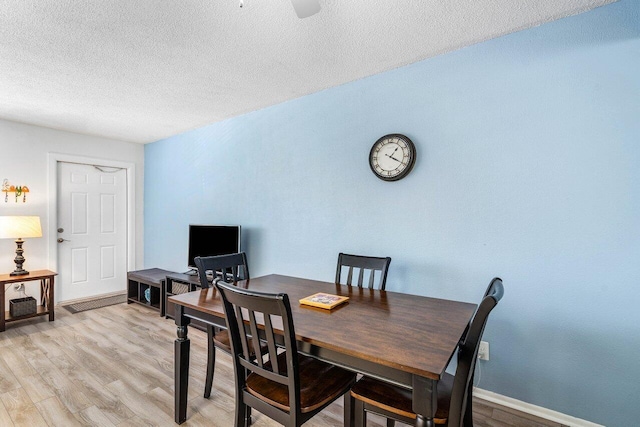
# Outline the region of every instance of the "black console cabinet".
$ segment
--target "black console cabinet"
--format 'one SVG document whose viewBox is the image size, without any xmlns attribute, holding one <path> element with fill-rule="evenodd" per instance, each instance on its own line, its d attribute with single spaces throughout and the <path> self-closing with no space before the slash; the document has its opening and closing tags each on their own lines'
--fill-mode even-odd
<svg viewBox="0 0 640 427">
<path fill-rule="evenodd" d="M 178 273 L 171 273 L 166 275 L 166 284 L 165 288 L 166 290 L 164 298 L 164 303 L 166 308 L 165 313 L 165 318 L 174 318 L 174 305 L 168 301 L 168 297 L 175 295 L 193 291 L 200 288 L 200 283 L 198 275 L 193 275 Z"/>
<path fill-rule="evenodd" d="M 128 272 L 127 303 L 136 303 L 144 305 L 160 312 L 160 316 L 173 319 L 174 317 L 174 304 L 167 300 L 171 296 L 200 289 L 200 282 L 197 275 L 191 275 L 169 271 L 157 268 L 142 270 Z M 206 326 L 202 323 L 194 319 L 190 325 L 199 329 L 206 330 Z M 145 291 L 149 288 L 149 301 L 145 296 Z"/>
<path fill-rule="evenodd" d="M 164 314 L 166 318 L 174 318 L 174 304 L 167 300 L 170 296 L 193 291 L 200 289 L 200 283 L 198 275 L 192 275 L 177 273 L 171 273 L 166 276 L 165 292 L 163 300 L 164 305 L 166 308 Z M 192 319 L 190 325 L 202 330 L 206 330 L 206 325 L 196 319 Z"/>
<path fill-rule="evenodd" d="M 176 274 L 172 272 L 156 268 L 128 272 L 127 303 L 138 303 L 159 311 L 162 317 L 165 313 L 164 293 L 165 295 L 165 282 L 167 274 Z M 149 299 L 146 299 L 145 292 L 149 288 Z"/>
</svg>

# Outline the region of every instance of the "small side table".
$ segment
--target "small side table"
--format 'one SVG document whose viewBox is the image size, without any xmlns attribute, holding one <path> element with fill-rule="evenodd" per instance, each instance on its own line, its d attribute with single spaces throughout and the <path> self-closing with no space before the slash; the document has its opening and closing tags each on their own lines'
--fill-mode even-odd
<svg viewBox="0 0 640 427">
<path fill-rule="evenodd" d="M 5 331 L 6 323 L 34 317 L 48 315 L 50 321 L 54 321 L 54 277 L 58 274 L 48 270 L 31 271 L 29 274 L 20 276 L 12 276 L 8 274 L 0 275 L 0 332 Z M 37 306 L 36 313 L 13 317 L 11 316 L 9 311 L 5 311 L 5 288 L 6 284 L 21 282 L 28 282 L 31 281 L 40 281 L 40 305 Z"/>
</svg>

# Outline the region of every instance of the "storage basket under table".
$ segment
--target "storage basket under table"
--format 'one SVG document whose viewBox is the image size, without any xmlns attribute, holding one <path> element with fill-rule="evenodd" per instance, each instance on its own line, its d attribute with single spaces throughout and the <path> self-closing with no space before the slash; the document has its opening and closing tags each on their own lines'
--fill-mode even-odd
<svg viewBox="0 0 640 427">
<path fill-rule="evenodd" d="M 13 299 L 9 301 L 9 308 L 10 316 L 14 317 L 30 315 L 35 314 L 37 310 L 37 303 L 34 298 L 29 296 L 23 298 Z"/>
</svg>

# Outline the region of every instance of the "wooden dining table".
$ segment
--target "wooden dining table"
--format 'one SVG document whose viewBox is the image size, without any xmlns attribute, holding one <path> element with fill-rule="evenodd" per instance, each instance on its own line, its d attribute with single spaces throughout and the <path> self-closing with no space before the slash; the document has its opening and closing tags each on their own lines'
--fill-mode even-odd
<svg viewBox="0 0 640 427">
<path fill-rule="evenodd" d="M 417 415 L 416 426 L 432 426 L 437 406 L 438 383 L 451 359 L 476 309 L 475 304 L 386 291 L 374 290 L 281 275 L 269 275 L 237 283 L 239 287 L 266 293 L 287 293 L 290 299 L 298 348 L 300 352 L 347 369 L 407 387 L 412 390 L 413 410 Z M 215 326 L 226 327 L 224 311 L 220 296 L 215 288 L 205 288 L 193 292 L 173 296 L 168 299 L 175 304 L 175 320 L 177 327 L 177 338 L 175 342 L 175 422 L 181 425 L 186 419 L 190 345 L 187 327 L 193 318 Z M 328 293 L 349 297 L 348 302 L 329 310 L 299 304 L 299 300 L 318 292 Z"/>
</svg>

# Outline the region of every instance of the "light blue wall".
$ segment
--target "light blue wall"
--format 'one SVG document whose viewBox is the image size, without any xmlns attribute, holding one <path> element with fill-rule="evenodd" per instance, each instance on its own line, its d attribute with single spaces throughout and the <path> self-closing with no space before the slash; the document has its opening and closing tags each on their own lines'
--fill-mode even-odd
<svg viewBox="0 0 640 427">
<path fill-rule="evenodd" d="M 479 387 L 608 426 L 635 426 L 640 416 L 640 309 L 640 2 L 625 0 L 596 10 L 500 38 L 147 145 L 145 152 L 145 266 L 185 270 L 188 223 L 241 224 L 253 276 L 278 273 L 332 281 L 338 251 L 393 257 L 388 282 L 389 290 L 477 302 L 492 276 L 500 275 L 506 283 L 506 296 L 491 317 L 485 336 L 491 344 L 491 361 L 483 364 Z M 419 158 L 413 172 L 401 182 L 385 183 L 374 177 L 368 166 L 369 147 L 383 134 L 402 132 L 416 143 Z"/>
</svg>

